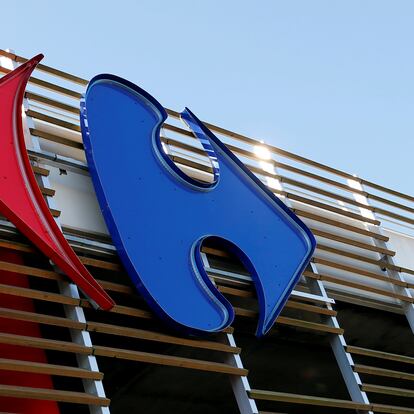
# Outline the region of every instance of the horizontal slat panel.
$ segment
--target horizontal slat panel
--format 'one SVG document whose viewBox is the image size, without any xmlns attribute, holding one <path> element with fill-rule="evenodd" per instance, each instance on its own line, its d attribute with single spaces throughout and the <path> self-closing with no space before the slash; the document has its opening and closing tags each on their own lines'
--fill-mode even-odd
<svg viewBox="0 0 414 414">
<path fill-rule="evenodd" d="M 118 272 L 120 271 L 124 271 L 124 269 L 120 263 L 97 259 L 88 257 L 82 257 L 84 256 L 80 257 L 80 258 L 83 264 L 86 265 L 101 268 Z"/>
<path fill-rule="evenodd" d="M 107 324 L 94 322 L 87 322 L 87 330 L 91 332 L 96 332 L 120 336 L 130 338 L 134 338 L 153 341 L 173 344 L 218 351 L 237 354 L 242 350 L 240 348 L 227 345 L 223 343 L 197 339 L 191 339 L 145 330 Z"/>
<path fill-rule="evenodd" d="M 391 278 L 387 276 L 368 271 L 359 267 L 351 266 L 328 260 L 317 257 L 313 257 L 312 260 L 314 263 L 319 264 L 333 268 L 342 270 L 364 276 L 374 279 L 383 281 L 385 282 L 403 287 L 414 287 L 414 285 L 408 283 L 403 281 Z M 335 249 L 328 249 L 329 252 Z"/>
<path fill-rule="evenodd" d="M 318 208 L 336 213 L 336 214 L 351 218 L 363 222 L 367 222 L 376 225 L 380 225 L 380 221 L 368 218 L 356 213 L 345 211 L 338 207 L 331 206 L 331 205 L 314 200 L 305 197 L 290 193 L 288 193 L 287 196 L 290 199 L 304 203 Z"/>
<path fill-rule="evenodd" d="M 41 338 L 11 334 L 4 333 L 0 333 L 0 343 L 11 345 L 38 348 L 42 349 L 66 352 L 83 354 L 90 355 L 92 354 L 92 348 L 80 345 L 70 342 Z"/>
<path fill-rule="evenodd" d="M 368 356 L 376 358 L 396 361 L 410 364 L 414 364 L 414 358 L 412 357 L 405 356 L 386 352 L 380 351 L 364 348 L 353 346 L 347 346 L 347 351 L 353 354 Z"/>
<path fill-rule="evenodd" d="M 275 167 L 281 167 L 300 174 L 329 184 L 349 192 L 356 193 L 388 205 L 414 213 L 414 208 L 395 202 L 382 197 L 349 187 L 348 185 L 331 180 L 325 178 L 285 164 L 274 162 Z M 374 206 L 367 206 L 358 202 L 354 199 L 347 198 L 311 185 L 286 177 L 282 177 L 275 174 L 274 177 L 282 182 L 315 192 L 330 197 L 363 207 L 369 210 L 384 214 L 413 224 L 411 219 Z M 47 105 L 51 105 L 60 109 L 68 111 L 77 114 L 79 109 L 70 105 L 66 105 L 52 99 L 28 92 L 27 96 L 32 99 Z M 162 139 L 167 144 L 181 147 L 189 151 L 199 154 L 203 154 L 203 151 L 184 143 L 171 139 Z M 227 145 L 234 153 L 256 159 L 258 157 L 253 153 L 234 146 Z M 189 135 L 184 129 L 166 125 L 167 128 L 176 132 L 182 133 Z M 257 168 L 250 168 L 256 172 L 267 173 Z M 64 144 L 72 145 L 68 140 Z"/>
<path fill-rule="evenodd" d="M 336 316 L 337 314 L 336 310 L 326 308 L 303 303 L 291 300 L 288 300 L 288 301 L 285 305 L 286 308 L 301 310 L 309 312 L 323 315 Z"/>
<path fill-rule="evenodd" d="M 83 149 L 83 145 L 81 143 L 72 141 L 52 134 L 37 130 L 31 130 L 32 134 L 36 135 L 43 138 L 48 139 L 52 141 L 61 143 L 69 145 L 75 148 Z M 347 224 L 342 224 L 342 227 L 345 227 L 351 231 L 356 231 L 362 234 L 372 235 L 381 239 L 387 240 L 387 238 L 383 236 L 361 229 L 356 229 L 351 226 L 345 225 Z M 195 164 L 187 160 L 180 158 L 175 157 L 176 160 L 187 164 L 191 164 L 192 166 L 196 166 Z M 344 215 L 348 215 L 348 213 L 340 209 L 334 208 L 336 213 Z M 314 215 L 313 219 L 320 219 L 322 217 Z M 302 212 L 297 212 L 300 216 Z M 301 201 L 307 200 L 302 198 Z M 371 247 L 371 249 L 375 249 L 375 247 Z M 331 223 L 334 225 L 337 223 Z M 327 222 L 326 218 L 324 221 Z M 349 213 L 354 214 L 356 213 Z M 209 168 L 206 169 L 209 170 Z"/>
<path fill-rule="evenodd" d="M 53 197 L 55 194 L 55 190 L 53 189 L 39 186 L 40 189 L 42 194 L 46 196 Z"/>
<path fill-rule="evenodd" d="M 15 320 L 24 321 L 49 325 L 67 328 L 71 329 L 84 330 L 86 329 L 86 323 L 77 321 L 70 319 L 54 316 L 43 314 L 36 312 L 30 312 L 13 309 L 5 308 L 0 308 L 0 317 Z"/>
<path fill-rule="evenodd" d="M 209 123 L 205 124 L 215 132 L 250 145 L 260 145 L 265 148 L 271 153 L 293 160 L 296 162 L 310 166 L 346 179 L 357 181 L 372 188 L 410 201 L 414 201 L 414 197 L 371 182 L 367 180 L 357 178 L 350 174 L 345 172 L 311 160 L 273 146 L 260 143 L 255 140 L 243 135 L 220 127 Z M 85 86 L 87 81 L 78 77 L 56 69 L 40 64 L 37 69 L 45 72 L 79 84 Z M 51 84 L 47 82 L 35 79 L 30 80 L 38 85 L 47 89 L 73 97 L 79 98 L 80 94 L 77 92 Z M 372 196 L 372 199 L 392 205 L 399 208 L 403 208 L 400 203 L 394 203 L 386 198 L 366 193 L 367 197 Z M 175 111 L 166 109 L 170 116 L 179 117 L 179 113 Z M 19 63 L 27 59 L 20 57 L 15 57 Z M 3 51 L 8 57 L 16 55 Z M 178 128 L 171 125 L 171 130 L 175 131 Z M 2 73 L 8 73 L 7 69 L 2 68 Z M 413 209 L 406 206 L 408 212 Z M 185 132 L 177 131 L 185 134 L 186 130 Z M 333 182 L 329 184 L 335 185 Z"/>
<path fill-rule="evenodd" d="M 4 248 L 18 251 L 28 253 L 36 253 L 36 248 L 32 247 L 27 244 L 13 241 L 3 240 L 5 239 L 0 239 L 0 247 Z"/>
<path fill-rule="evenodd" d="M 379 376 L 402 379 L 405 380 L 414 381 L 414 374 L 407 373 L 405 372 L 392 370 L 381 368 L 363 365 L 355 364 L 354 369 L 356 372 L 361 373 Z"/>
<path fill-rule="evenodd" d="M 354 240 L 346 237 L 340 236 L 335 234 L 310 227 L 311 230 L 314 235 L 317 236 L 336 241 L 349 245 L 356 246 L 354 247 L 359 247 L 362 249 L 376 252 L 384 254 L 391 256 L 395 256 L 396 252 L 389 249 L 383 248 Z"/>
<path fill-rule="evenodd" d="M 79 132 L 81 131 L 80 126 L 64 120 L 44 114 L 40 112 L 32 110 L 30 110 L 30 109 L 26 111 L 26 115 L 42 121 L 50 123 L 54 125 L 74 131 Z"/>
<path fill-rule="evenodd" d="M 149 363 L 153 364 L 171 366 L 212 372 L 242 376 L 246 376 L 248 372 L 246 369 L 236 368 L 227 364 L 207 361 L 196 360 L 187 358 L 136 351 L 99 346 L 94 346 L 94 355 L 97 356 L 108 357 L 133 361 Z"/>
<path fill-rule="evenodd" d="M 240 348 L 236 347 L 232 347 L 223 343 L 204 340 L 183 338 L 150 331 L 130 328 L 114 325 L 105 324 L 94 322 L 83 323 L 64 318 L 40 314 L 32 312 L 28 312 L 4 308 L 0 308 L 0 317 L 16 320 L 21 320 L 74 329 L 85 330 L 92 332 L 109 333 L 109 334 L 154 341 L 206 349 L 219 351 L 221 352 L 240 353 Z"/>
<path fill-rule="evenodd" d="M 276 324 L 291 326 L 308 330 L 328 333 L 339 334 L 343 334 L 344 330 L 340 328 L 336 328 L 331 326 L 320 323 L 311 322 L 297 319 L 283 316 L 279 316 L 276 320 Z M 258 314 L 256 311 L 254 311 L 238 307 L 234 308 L 236 315 L 241 316 L 252 318 L 257 318 Z"/>
<path fill-rule="evenodd" d="M 318 243 L 317 248 L 321 250 L 327 251 L 340 256 L 349 258 L 363 262 L 375 265 L 383 269 L 388 269 L 393 270 L 399 272 L 404 272 L 409 274 L 413 274 L 414 272 L 412 269 L 404 268 L 394 265 L 383 260 L 373 259 L 369 257 L 358 254 L 344 250 Z M 391 282 L 407 287 L 414 288 L 414 284 L 406 283 L 399 281 Z"/>
<path fill-rule="evenodd" d="M 307 218 L 321 222 L 332 226 L 341 228 L 356 233 L 368 236 L 380 240 L 384 241 L 388 241 L 389 239 L 388 237 L 381 234 L 370 231 L 354 226 L 329 218 L 319 215 L 313 212 L 310 212 L 295 208 L 291 210 L 299 216 Z"/>
<path fill-rule="evenodd" d="M 44 292 L 33 291 L 22 288 L 0 285 L 0 290 L 1 292 L 36 299 L 52 301 L 59 303 L 63 303 L 76 305 L 80 302 L 72 298 L 65 297 L 61 295 Z M 413 303 L 412 298 L 402 295 L 358 283 L 353 282 L 328 275 L 321 274 L 317 276 L 314 274 L 305 272 L 305 275 L 338 284 L 364 290 L 385 296 L 403 300 Z M 16 265 L 0 262 L 0 268 L 25 274 L 59 280 L 64 280 L 63 276 L 54 272 L 20 265 Z M 102 282 L 106 288 L 111 289 L 117 285 L 107 282 Z M 142 311 L 138 310 L 132 309 L 132 313 L 142 315 Z M 129 291 L 128 286 L 127 288 L 120 286 L 124 291 Z M 128 309 L 128 314 L 131 314 L 131 309 Z M 119 312 L 122 308 L 118 308 Z M 116 309 L 113 310 L 115 313 Z"/>
<path fill-rule="evenodd" d="M 313 313 L 325 315 L 336 316 L 337 312 L 331 309 L 326 308 L 307 304 L 291 300 L 289 300 L 285 305 L 286 309 L 287 308 L 302 310 L 307 311 Z M 251 298 L 256 297 L 255 293 L 251 290 L 245 290 L 237 289 L 232 287 L 217 285 L 220 292 L 235 296 L 244 297 L 249 297 Z"/>
<path fill-rule="evenodd" d="M 57 303 L 66 305 L 79 306 L 80 300 L 65 295 L 32 289 L 19 287 L 8 285 L 0 284 L 0 293 L 5 294 L 27 298 L 40 300 L 44 301 Z"/>
<path fill-rule="evenodd" d="M 346 191 L 362 195 L 373 200 L 413 213 L 414 208 L 407 206 L 367 192 L 352 188 L 345 184 L 340 183 L 334 180 L 328 179 L 291 166 L 273 161 L 275 167 L 288 169 L 288 170 L 331 185 Z M 345 199 L 341 196 L 301 182 L 287 177 L 275 176 L 279 181 L 313 191 L 318 193 L 337 198 L 355 205 L 361 205 L 353 199 Z M 27 94 L 28 98 L 75 114 L 79 114 L 79 108 L 69 105 L 64 104 L 46 97 L 28 92 Z M 169 138 L 163 140 L 166 144 L 180 147 L 192 152 L 202 155 L 203 151 L 192 146 Z M 232 145 L 227 145 L 234 153 L 252 158 L 257 160 L 257 156 L 252 152 L 244 150 Z M 385 214 L 390 213 L 392 218 L 405 218 L 399 215 L 395 215 L 391 212 L 379 208 L 362 205 L 362 207 Z M 186 133 L 185 129 L 180 129 L 176 127 L 169 126 L 169 129 L 181 133 Z M 68 146 L 71 143 L 67 142 Z"/>
<path fill-rule="evenodd" d="M 348 212 L 336 207 L 298 195 L 290 193 L 282 192 L 285 195 L 290 199 L 330 211 L 358 220 L 371 223 L 371 224 L 380 225 L 379 221 L 368 218 L 356 213 Z M 27 115 L 46 122 L 78 132 L 80 132 L 80 126 L 33 110 L 28 110 Z M 174 162 L 207 171 L 211 171 L 211 167 L 207 167 L 202 164 L 182 158 L 182 157 L 171 156 L 171 158 Z M 353 201 L 354 204 L 357 203 Z"/>
<path fill-rule="evenodd" d="M 375 413 L 379 413 L 400 414 L 410 414 L 414 413 L 414 409 L 410 408 L 395 406 L 386 405 L 378 404 L 371 404 L 372 408 L 373 409 Z"/>
<path fill-rule="evenodd" d="M 60 211 L 52 208 L 49 208 L 50 211 L 53 217 L 56 218 L 60 217 L 61 213 Z"/>
<path fill-rule="evenodd" d="M 80 110 L 79 106 L 75 106 L 69 105 L 64 103 L 39 94 L 27 91 L 25 95 L 27 99 L 35 101 L 51 107 L 69 112 L 76 115 L 79 115 Z"/>
<path fill-rule="evenodd" d="M 86 301 L 72 298 L 59 294 L 5 285 L 0 285 L 0 292 L 13 295 L 54 302 L 64 304 L 69 304 L 75 306 L 80 305 L 85 307 L 89 306 Z M 402 295 L 370 287 L 360 284 L 321 274 L 316 275 L 310 272 L 305 272 L 305 275 L 311 277 L 361 289 L 366 290 L 383 295 L 396 298 L 407 301 L 413 301 L 412 299 Z M 55 277 L 59 280 L 62 276 L 54 272 L 33 268 L 19 267 L 20 265 L 9 267 L 6 264 L 5 267 L 11 271 L 15 271 L 47 278 L 54 279 Z M 148 312 L 138 309 L 120 306 L 116 306 L 110 311 L 117 313 L 133 316 L 150 318 L 153 316 Z M 309 323 L 305 328 L 314 329 Z M 299 323 L 306 323 L 306 321 L 294 322 L 298 326 Z M 286 323 L 287 321 L 282 319 L 279 323 Z M 105 284 L 112 285 L 111 283 L 103 282 Z M 332 328 L 325 327 L 324 330 Z M 293 323 L 291 320 L 289 324 Z"/>
<path fill-rule="evenodd" d="M 271 176 L 283 183 L 291 185 L 322 195 L 354 205 L 368 210 L 386 215 L 411 224 L 414 224 L 414 220 L 407 217 L 382 208 L 368 205 L 359 202 L 354 199 L 340 195 L 340 194 L 325 190 L 321 188 L 292 179 L 288 177 L 283 177 L 277 174 L 270 174 L 256 167 L 250 167 L 254 172 L 261 173 L 264 175 Z M 343 185 L 332 180 L 324 180 L 320 177 L 314 174 L 312 178 L 327 182 L 346 191 L 363 195 L 392 206 L 413 213 L 414 209 L 405 205 L 388 200 L 382 197 L 376 196 L 360 190 L 354 189 L 349 186 Z M 171 139 L 164 139 L 163 142 L 184 148 L 189 151 L 201 154 L 203 153 L 190 146 Z M 254 154 L 233 146 L 227 146 L 236 154 L 257 158 Z M 189 132 L 182 129 L 168 125 L 166 128 L 175 132 L 190 136 Z M 301 169 L 296 169 L 296 172 L 302 173 Z M 277 167 L 277 163 L 275 161 L 273 166 Z M 176 162 L 181 162 L 178 158 Z M 311 174 L 301 174 L 309 176 Z M 210 169 L 205 170 L 210 172 Z"/>
<path fill-rule="evenodd" d="M 37 64 L 36 69 L 47 73 L 56 76 L 63 78 L 63 79 L 71 81 L 84 86 L 89 82 L 79 77 L 57 69 L 51 67 L 43 64 Z M 6 57 L 19 63 L 25 63 L 28 59 L 10 52 L 4 50 L 0 50 L 0 55 Z"/>
<path fill-rule="evenodd" d="M 0 269 L 11 271 L 22 274 L 57 280 L 66 280 L 65 277 L 55 272 L 26 266 L 12 264 L 5 262 L 0 262 Z M 411 286 L 409 284 L 391 279 L 386 276 L 370 272 L 360 269 L 344 265 L 341 265 L 336 262 L 328 261 L 321 259 L 313 259 L 317 262 L 347 271 L 354 272 L 370 277 L 405 287 Z M 113 270 L 120 270 L 123 268 L 117 263 L 113 263 L 102 261 L 95 259 L 81 257 L 81 260 L 86 264 L 91 264 Z M 133 291 L 128 287 L 115 284 L 108 282 L 100 281 L 107 290 L 121 291 L 125 293 L 133 293 Z M 402 295 L 396 296 L 394 292 L 389 292 L 377 289 L 374 293 L 384 294 L 385 296 L 397 298 L 408 301 L 411 299 Z M 339 284 L 351 286 L 352 287 L 368 289 L 371 291 L 376 288 L 367 287 L 354 284 L 352 286 L 348 283 L 354 283 L 341 280 Z M 204 248 L 203 251 L 209 254 L 222 254 L 217 250 L 211 250 L 211 248 Z M 26 250 L 23 245 L 8 245 L 6 242 L 6 247 L 14 247 L 21 250 Z M 330 282 L 338 282 L 338 278 L 334 279 L 330 278 Z M 223 252 L 223 256 L 227 256 L 225 252 Z M 326 276 L 324 280 L 328 280 Z"/>
<path fill-rule="evenodd" d="M 258 400 L 262 400 L 280 402 L 315 406 L 367 411 L 372 411 L 380 413 L 399 414 L 410 414 L 414 413 L 414 409 L 380 404 L 364 404 L 351 401 L 306 395 L 285 393 L 281 392 L 258 390 L 254 389 L 249 392 L 250 397 Z"/>
<path fill-rule="evenodd" d="M 260 390 L 252 389 L 249 393 L 250 397 L 254 399 L 261 400 L 281 402 L 316 406 L 326 407 L 367 410 L 371 407 L 366 404 L 358 403 L 351 401 L 321 397 L 287 393 L 281 392 Z"/>
<path fill-rule="evenodd" d="M 403 198 L 412 202 L 414 202 L 414 196 L 408 195 L 378 184 L 372 182 L 364 179 L 360 179 L 361 183 L 362 184 L 371 187 L 389 194 L 391 194 L 397 197 Z"/>
<path fill-rule="evenodd" d="M 400 388 L 384 386 L 372 384 L 368 384 L 364 383 L 361 387 L 363 391 L 375 393 L 391 395 L 404 397 L 413 398 L 414 396 L 414 390 Z"/>
<path fill-rule="evenodd" d="M 33 172 L 42 176 L 47 177 L 49 175 L 50 171 L 48 169 L 41 167 L 32 165 Z"/>
<path fill-rule="evenodd" d="M 63 95 L 74 99 L 78 100 L 82 97 L 80 93 L 70 89 L 62 87 L 52 83 L 36 78 L 32 76 L 29 80 L 29 83 Z M 10 72 L 10 70 L 2 67 L 0 65 L 0 73 L 2 73 L 6 74 Z"/>
<path fill-rule="evenodd" d="M 344 333 L 343 329 L 330 326 L 324 324 L 306 321 L 290 318 L 283 316 L 279 316 L 276 321 L 280 324 L 283 324 L 298 327 L 305 329 L 330 333 L 340 335 Z"/>
<path fill-rule="evenodd" d="M 74 367 L 28 361 L 16 360 L 0 358 L 0 370 L 16 371 L 21 372 L 28 372 L 41 374 L 61 376 L 77 378 L 97 380 L 101 380 L 104 378 L 102 373 Z"/>
<path fill-rule="evenodd" d="M 413 303 L 414 301 L 413 299 L 407 296 L 398 294 L 393 292 L 377 288 L 372 287 L 362 283 L 358 283 L 325 274 L 314 274 L 311 272 L 305 271 L 304 274 L 305 276 L 320 280 L 325 281 L 336 284 L 350 287 L 364 291 L 375 293 L 384 296 L 392 298 L 399 299 L 405 302 Z"/>
<path fill-rule="evenodd" d="M 16 273 L 39 277 L 54 280 L 67 280 L 64 276 L 52 271 L 32 267 L 28 266 L 18 265 L 6 262 L 0 262 L 0 269 L 11 271 Z M 290 308 L 300 309 L 306 311 L 327 315 L 336 315 L 336 311 L 297 302 L 289 302 L 285 305 Z M 45 300 L 51 296 L 48 292 L 31 291 L 21 290 L 23 288 L 18 288 L 6 286 L 4 290 L 10 294 L 20 295 Z M 104 281 L 96 279 L 106 290 L 124 293 L 131 295 L 137 294 L 131 287 L 111 282 Z M 101 267 L 119 270 L 122 268 L 120 265 L 95 259 L 80 257 L 81 261 L 85 264 L 93 264 Z M 79 303 L 71 298 L 62 297 L 62 295 L 56 294 L 52 294 L 51 299 L 60 303 L 68 301 L 72 304 Z M 244 292 L 233 288 L 223 287 L 218 288 L 223 292 L 241 295 Z M 211 248 L 205 248 L 203 251 L 210 252 Z M 253 292 L 249 292 L 248 296 L 253 296 Z M 15 247 L 14 244 L 9 247 Z M 2 289 L 0 284 L 0 290 Z"/>
<path fill-rule="evenodd" d="M 309 165 L 345 178 L 360 181 L 361 183 L 384 192 L 406 199 L 410 201 L 414 201 L 414 197 L 405 194 L 371 182 L 363 179 L 356 179 L 353 175 L 308 159 L 272 146 L 266 145 L 265 147 L 272 152 L 295 160 L 305 164 Z M 205 124 L 214 131 L 227 136 L 233 138 L 255 145 L 257 141 L 242 135 L 208 123 Z M 39 65 L 40 70 L 47 68 L 46 72 L 50 73 L 81 84 L 86 85 L 87 81 L 78 77 L 66 73 L 43 65 Z M 167 110 L 170 116 L 180 117 L 177 111 Z"/>
<path fill-rule="evenodd" d="M 86 308 L 91 308 L 91 304 L 85 299 L 78 299 L 63 295 L 26 288 L 17 287 L 8 285 L 0 285 L 0 293 L 23 297 L 74 306 L 80 306 Z M 154 317 L 151 312 L 137 308 L 119 305 L 115 305 L 109 312 L 117 314 L 147 319 L 151 319 Z M 222 331 L 228 333 L 234 332 L 231 326 Z"/>
<path fill-rule="evenodd" d="M 12 345 L 38 348 L 42 349 L 84 354 L 102 356 L 162 365 L 172 366 L 199 370 L 236 375 L 247 375 L 247 370 L 238 368 L 222 363 L 165 355 L 116 348 L 112 348 L 101 346 L 88 347 L 69 342 L 10 334 L 0 333 L 0 343 Z"/>
<path fill-rule="evenodd" d="M 83 150 L 83 144 L 70 139 L 66 138 L 37 129 L 31 127 L 30 131 L 32 135 L 41 138 L 54 142 L 72 147 L 73 148 L 79 149 Z"/>
<path fill-rule="evenodd" d="M 276 194 L 287 197 L 292 200 L 325 210 L 335 213 L 339 215 L 357 220 L 363 222 L 367 222 L 376 225 L 380 224 L 379 220 L 369 218 L 357 213 L 346 211 L 341 208 L 325 203 L 308 198 L 300 195 L 294 194 L 290 192 L 278 190 L 271 188 L 271 191 Z M 210 172 L 212 171 L 211 167 L 192 161 L 186 159 L 181 157 L 173 156 L 169 156 L 173 161 L 178 164 L 187 166 L 198 169 L 202 171 Z"/>
<path fill-rule="evenodd" d="M 64 276 L 50 270 L 42 269 L 31 266 L 22 265 L 8 262 L 4 261 L 0 261 L 0 270 L 21 274 L 33 276 L 38 277 L 45 279 L 63 281 L 67 279 Z"/>
<path fill-rule="evenodd" d="M 52 389 L 25 387 L 6 385 L 0 385 L 0 396 L 5 397 L 23 398 L 53 401 L 88 405 L 109 406 L 110 402 L 109 399 L 85 393 L 69 391 L 64 391 Z"/>
</svg>

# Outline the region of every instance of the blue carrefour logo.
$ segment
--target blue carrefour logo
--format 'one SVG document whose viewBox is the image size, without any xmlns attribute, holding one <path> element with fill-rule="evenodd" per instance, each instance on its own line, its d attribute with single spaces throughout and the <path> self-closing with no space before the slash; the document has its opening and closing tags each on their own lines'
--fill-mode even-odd
<svg viewBox="0 0 414 414">
<path fill-rule="evenodd" d="M 91 80 L 81 107 L 81 126 L 88 162 L 100 205 L 109 230 L 122 261 L 134 285 L 157 314 L 175 327 L 189 333 L 214 332 L 231 325 L 235 311 L 210 280 L 204 269 L 200 251 L 202 243 L 206 238 L 213 237 L 233 252 L 251 273 L 257 293 L 260 309 L 257 335 L 261 336 L 270 329 L 309 260 L 315 247 L 315 240 L 309 229 L 249 171 L 203 123 L 188 108 L 182 112 L 181 117 L 204 147 L 214 166 L 214 183 L 207 184 L 189 177 L 180 170 L 163 151 L 160 140 L 160 129 L 167 116 L 165 109 L 150 95 L 132 83 L 113 75 L 99 75 Z"/>
</svg>

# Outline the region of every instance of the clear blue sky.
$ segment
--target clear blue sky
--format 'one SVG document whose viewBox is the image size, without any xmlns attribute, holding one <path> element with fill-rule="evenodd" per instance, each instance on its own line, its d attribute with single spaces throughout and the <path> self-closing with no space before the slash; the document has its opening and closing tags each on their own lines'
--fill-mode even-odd
<svg viewBox="0 0 414 414">
<path fill-rule="evenodd" d="M 255 1 L 234 0 L 177 1 L 25 1 L 1 2 L 1 48 L 13 48 L 17 53 L 28 57 L 41 51 L 46 55 L 45 63 L 87 78 L 101 72 L 110 72 L 127 78 L 150 92 L 165 106 L 178 110 L 187 105 L 202 119 L 265 141 L 272 144 L 405 192 L 413 194 L 414 114 L 414 1 L 349 0 Z"/>
</svg>

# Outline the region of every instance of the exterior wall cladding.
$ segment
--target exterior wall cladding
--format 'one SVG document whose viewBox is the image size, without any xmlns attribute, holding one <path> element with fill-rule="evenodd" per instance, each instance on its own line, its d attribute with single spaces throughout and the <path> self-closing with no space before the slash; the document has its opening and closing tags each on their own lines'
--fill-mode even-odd
<svg viewBox="0 0 414 414">
<path fill-rule="evenodd" d="M 86 80 L 40 64 L 31 79 L 25 95 L 23 120 L 28 151 L 40 187 L 64 234 L 82 261 L 118 304 L 109 312 L 95 311 L 73 285 L 4 219 L 0 219 L 0 412 L 29 413 L 293 413 L 413 413 L 414 381 L 414 255 L 409 253 L 414 247 L 414 197 L 393 190 L 213 125 L 207 125 L 271 190 L 309 226 L 317 238 L 318 246 L 311 264 L 306 270 L 269 335 L 259 340 L 254 335 L 257 318 L 257 306 L 249 275 L 229 253 L 209 243 L 203 247 L 205 265 L 213 281 L 234 306 L 237 315 L 233 326 L 220 333 L 200 338 L 178 336 L 156 319 L 136 293 L 118 260 L 100 213 L 86 164 L 79 124 L 79 100 L 87 85 Z M 162 128 L 163 147 L 176 164 L 189 175 L 206 181 L 212 180 L 211 165 L 200 144 L 179 121 L 177 112 L 169 110 L 169 118 Z M 1 76 L 26 60 L 10 52 L 0 51 Z M 167 204 L 162 219 L 168 227 L 169 215 Z"/>
</svg>

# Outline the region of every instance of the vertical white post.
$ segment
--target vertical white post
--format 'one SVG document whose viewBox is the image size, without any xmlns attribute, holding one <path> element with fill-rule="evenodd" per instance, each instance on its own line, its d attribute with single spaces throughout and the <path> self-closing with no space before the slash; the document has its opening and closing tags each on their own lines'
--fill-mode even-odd
<svg viewBox="0 0 414 414">
<path fill-rule="evenodd" d="M 90 371 L 99 372 L 97 361 L 95 356 L 91 355 L 76 354 L 79 367 Z M 83 383 L 86 392 L 101 397 L 105 397 L 105 392 L 101 380 L 94 380 L 84 379 Z M 92 342 L 89 332 L 72 329 L 70 331 L 72 341 L 87 347 L 92 347 Z M 86 323 L 86 319 L 82 308 L 78 306 L 74 306 L 64 305 L 64 310 L 67 317 L 78 322 Z M 65 295 L 78 299 L 80 297 L 78 289 L 75 284 L 68 282 L 58 282 L 60 292 Z M 109 407 L 102 407 L 94 405 L 89 405 L 90 414 L 110 414 Z M 36 150 L 40 150 L 39 142 L 37 137 L 31 136 L 32 147 Z M 47 188 L 51 188 L 49 178 L 41 176 L 42 185 Z M 34 127 L 33 121 L 30 117 L 26 117 L 26 123 L 28 131 Z M 47 196 L 46 199 L 50 208 L 56 209 L 55 203 L 52 197 Z M 59 219 L 55 218 L 56 223 L 61 227 Z M 28 104 L 25 99 L 25 110 Z M 54 269 L 58 271 L 59 269 Z"/>
<path fill-rule="evenodd" d="M 346 348 L 347 348 L 346 340 L 342 334 L 330 335 L 330 344 L 352 400 L 360 403 L 369 404 L 369 400 L 366 393 L 361 388 L 362 383 L 359 374 L 353 371 L 354 362 L 351 354 L 347 352 Z M 324 297 L 328 297 L 322 281 L 313 279 L 308 279 L 308 285 L 313 293 L 318 294 Z M 339 322 L 335 316 L 331 315 L 328 320 L 328 325 L 336 328 L 340 328 Z M 318 274 L 317 266 L 313 263 L 311 263 L 313 273 Z M 331 303 L 327 302 L 327 308 L 333 310 Z M 370 414 L 372 414 L 372 411 L 364 411 Z"/>
<path fill-rule="evenodd" d="M 249 397 L 249 393 L 251 390 L 247 376 L 240 376 L 232 375 L 230 378 L 231 385 L 241 414 L 258 414 L 258 410 L 254 399 Z M 224 362 L 237 368 L 244 369 L 243 364 L 239 354 L 227 354 Z M 229 333 L 225 333 L 225 342 L 232 347 L 236 347 L 236 343 L 233 334 Z M 210 267 L 206 254 L 202 252 L 201 256 L 205 269 Z"/>
<path fill-rule="evenodd" d="M 250 398 L 249 393 L 251 390 L 249 382 L 246 376 L 236 376 L 232 375 L 230 378 L 231 385 L 241 414 L 258 414 L 258 410 L 254 399 Z M 229 364 L 238 368 L 244 368 L 239 354 L 227 354 L 225 362 Z M 230 346 L 236 347 L 236 343 L 232 334 L 228 333 L 226 336 L 227 341 Z"/>
</svg>

